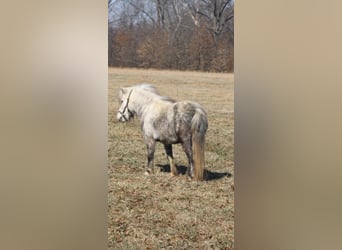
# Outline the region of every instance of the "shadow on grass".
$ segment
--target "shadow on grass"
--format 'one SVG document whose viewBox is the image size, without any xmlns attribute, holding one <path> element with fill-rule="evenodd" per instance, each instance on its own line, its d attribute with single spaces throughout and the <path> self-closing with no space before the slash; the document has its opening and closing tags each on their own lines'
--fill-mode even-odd
<svg viewBox="0 0 342 250">
<path fill-rule="evenodd" d="M 232 174 L 228 172 L 222 172 L 224 173 L 217 172 L 213 172 L 206 169 L 204 171 L 204 179 L 207 181 L 215 180 L 220 179 L 226 177 L 228 178 L 232 176 Z M 158 164 L 155 166 L 159 167 L 161 172 L 165 172 L 170 173 L 170 166 L 169 164 L 161 165 L 163 164 Z M 177 165 L 177 169 L 179 174 L 185 175 L 187 170 L 187 167 L 182 165 Z"/>
</svg>

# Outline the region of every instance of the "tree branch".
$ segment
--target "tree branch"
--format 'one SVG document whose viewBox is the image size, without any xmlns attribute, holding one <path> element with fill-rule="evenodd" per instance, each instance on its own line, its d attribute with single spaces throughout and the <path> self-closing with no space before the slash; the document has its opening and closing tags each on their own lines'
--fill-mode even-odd
<svg viewBox="0 0 342 250">
<path fill-rule="evenodd" d="M 129 4 L 135 8 L 140 11 L 150 19 L 153 23 L 154 25 L 155 23 L 155 21 L 153 17 L 147 12 L 142 8 L 141 8 L 135 4 L 130 1 L 129 0 Z"/>
</svg>

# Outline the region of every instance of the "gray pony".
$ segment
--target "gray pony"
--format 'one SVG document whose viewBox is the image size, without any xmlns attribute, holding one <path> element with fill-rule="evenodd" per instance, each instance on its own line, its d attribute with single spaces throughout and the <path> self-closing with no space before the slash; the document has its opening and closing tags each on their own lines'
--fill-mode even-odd
<svg viewBox="0 0 342 250">
<path fill-rule="evenodd" d="M 148 161 L 146 170 L 146 174 L 153 173 L 154 163 L 153 163 L 156 141 L 163 143 L 168 159 L 170 163 L 171 175 L 178 175 L 178 173 L 173 156 L 172 149 L 172 144 L 181 143 L 189 162 L 189 166 L 187 170 L 187 175 L 195 180 L 203 180 L 205 159 L 204 154 L 205 135 L 208 127 L 207 114 L 201 105 L 195 102 L 189 101 L 184 101 L 176 102 L 168 97 L 160 96 L 152 85 L 148 84 L 142 84 L 131 87 L 121 88 L 119 91 L 119 97 L 121 104 L 117 115 L 117 119 L 122 122 L 127 122 L 135 115 L 140 121 L 142 130 L 147 148 L 147 157 Z"/>
</svg>

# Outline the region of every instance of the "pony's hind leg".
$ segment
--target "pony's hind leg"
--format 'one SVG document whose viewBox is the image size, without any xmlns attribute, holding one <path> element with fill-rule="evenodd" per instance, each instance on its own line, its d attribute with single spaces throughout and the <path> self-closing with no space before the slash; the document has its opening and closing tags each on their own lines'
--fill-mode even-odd
<svg viewBox="0 0 342 250">
<path fill-rule="evenodd" d="M 147 160 L 148 158 L 147 167 L 145 173 L 146 175 L 150 174 L 154 172 L 154 158 L 155 146 L 156 142 L 153 138 L 149 138 L 145 137 L 145 140 L 147 148 Z"/>
<path fill-rule="evenodd" d="M 172 176 L 177 176 L 178 174 L 178 173 L 174 159 L 172 149 L 172 144 L 164 144 L 165 151 L 170 164 L 170 171 Z"/>
<path fill-rule="evenodd" d="M 189 165 L 189 166 L 186 173 L 187 173 L 188 177 L 193 178 L 194 174 L 193 161 L 192 148 L 191 141 L 189 140 L 187 140 L 182 143 L 182 145 L 183 149 L 188 159 Z"/>
</svg>

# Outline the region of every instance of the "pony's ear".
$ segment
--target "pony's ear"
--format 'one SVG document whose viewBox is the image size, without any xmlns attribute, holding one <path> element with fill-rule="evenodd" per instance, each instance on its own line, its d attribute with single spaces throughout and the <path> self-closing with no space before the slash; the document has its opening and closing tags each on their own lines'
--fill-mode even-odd
<svg viewBox="0 0 342 250">
<path fill-rule="evenodd" d="M 120 98 L 128 91 L 124 88 L 120 88 L 119 91 L 119 96 Z"/>
</svg>

